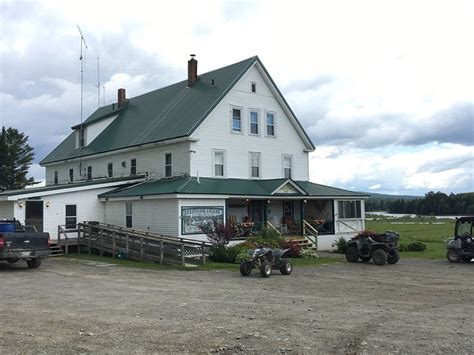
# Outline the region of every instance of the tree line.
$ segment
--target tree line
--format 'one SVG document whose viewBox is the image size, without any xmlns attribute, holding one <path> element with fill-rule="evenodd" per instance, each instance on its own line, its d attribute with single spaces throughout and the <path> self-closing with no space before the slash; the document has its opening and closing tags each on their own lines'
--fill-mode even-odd
<svg viewBox="0 0 474 355">
<path fill-rule="evenodd" d="M 392 199 L 380 197 L 369 198 L 365 205 L 367 212 L 376 211 L 384 211 L 392 213 L 426 215 L 474 215 L 474 192 L 457 194 L 452 193 L 448 195 L 444 193 L 430 191 L 424 197 L 405 199 L 404 198 Z"/>
</svg>

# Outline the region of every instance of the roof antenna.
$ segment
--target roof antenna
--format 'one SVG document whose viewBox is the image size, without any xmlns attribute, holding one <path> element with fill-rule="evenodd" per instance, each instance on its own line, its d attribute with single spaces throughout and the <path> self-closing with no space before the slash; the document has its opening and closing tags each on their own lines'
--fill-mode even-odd
<svg viewBox="0 0 474 355">
<path fill-rule="evenodd" d="M 81 121 L 81 125 L 82 127 L 83 117 L 83 89 L 84 69 L 86 58 L 86 54 L 88 47 L 86 43 L 85 39 L 79 26 L 78 24 L 77 26 L 81 37 L 80 48 L 80 56 L 79 60 L 81 61 L 81 109 L 80 113 Z M 84 50 L 84 56 L 83 53 L 83 46 L 85 47 Z"/>
<path fill-rule="evenodd" d="M 103 106 L 105 106 L 105 85 L 102 86 L 103 90 Z"/>
<path fill-rule="evenodd" d="M 98 107 L 100 107 L 100 93 L 101 89 L 100 82 L 100 70 L 99 61 L 99 57 L 97 57 L 97 84 L 96 86 L 98 90 Z"/>
</svg>

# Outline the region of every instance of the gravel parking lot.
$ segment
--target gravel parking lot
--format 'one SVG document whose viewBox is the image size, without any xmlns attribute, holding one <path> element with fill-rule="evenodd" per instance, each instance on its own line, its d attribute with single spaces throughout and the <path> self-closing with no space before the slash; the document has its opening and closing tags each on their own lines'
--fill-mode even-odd
<svg viewBox="0 0 474 355">
<path fill-rule="evenodd" d="M 58 258 L 46 260 L 38 270 L 30 270 L 22 263 L 11 265 L 0 263 L 0 353 L 147 353 L 156 352 L 225 353 L 248 352 L 268 353 L 283 352 L 312 353 L 319 352 L 342 353 L 472 353 L 474 346 L 474 263 L 454 265 L 444 260 L 426 260 L 402 259 L 399 264 L 380 267 L 370 264 L 350 264 L 345 262 L 312 268 L 296 268 L 291 276 L 283 276 L 276 272 L 268 279 L 263 279 L 256 273 L 246 279 L 237 272 L 219 271 L 145 270 L 125 268 L 109 264 Z"/>
</svg>

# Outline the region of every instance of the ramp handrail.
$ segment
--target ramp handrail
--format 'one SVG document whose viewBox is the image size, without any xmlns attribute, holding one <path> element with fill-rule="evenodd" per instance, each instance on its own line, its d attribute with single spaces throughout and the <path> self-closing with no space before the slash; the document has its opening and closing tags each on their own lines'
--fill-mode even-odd
<svg viewBox="0 0 474 355">
<path fill-rule="evenodd" d="M 201 242 L 184 238 L 179 238 L 161 235 L 118 226 L 95 222 L 78 223 L 78 252 L 80 252 L 80 245 L 86 245 L 89 255 L 93 249 L 98 250 L 100 255 L 107 253 L 114 255 L 123 254 L 127 259 L 145 261 L 158 261 L 161 263 L 168 263 L 186 265 L 186 258 L 200 258 L 202 263 L 205 263 L 206 256 L 209 255 L 210 242 Z"/>
<path fill-rule="evenodd" d="M 318 243 L 317 238 L 319 234 L 317 230 L 309 223 L 305 220 L 303 218 L 303 235 L 308 239 L 314 244 L 317 249 L 318 247 Z M 308 230 L 313 234 L 307 234 L 307 230 Z"/>
</svg>

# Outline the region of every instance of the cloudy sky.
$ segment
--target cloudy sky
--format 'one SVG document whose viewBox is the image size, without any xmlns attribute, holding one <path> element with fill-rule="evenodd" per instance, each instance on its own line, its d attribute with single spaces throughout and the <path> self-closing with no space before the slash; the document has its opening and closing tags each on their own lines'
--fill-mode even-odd
<svg viewBox="0 0 474 355">
<path fill-rule="evenodd" d="M 0 1 L 0 125 L 16 127 L 28 135 L 38 157 L 30 172 L 38 180 L 44 179 L 44 171 L 37 163 L 70 132 L 70 127 L 80 122 L 80 41 L 77 24 L 81 27 L 88 45 L 85 76 L 84 118 L 97 109 L 97 57 L 101 57 L 101 81 L 105 88 L 105 104 L 113 103 L 118 87 L 126 87 L 129 98 L 186 78 L 186 62 L 190 53 L 196 53 L 200 72 L 208 71 L 258 54 L 318 148 L 310 157 L 311 181 L 361 191 L 422 195 L 431 190 L 456 193 L 474 191 L 474 3 L 470 1 L 210 1 L 57 1 Z"/>
</svg>

